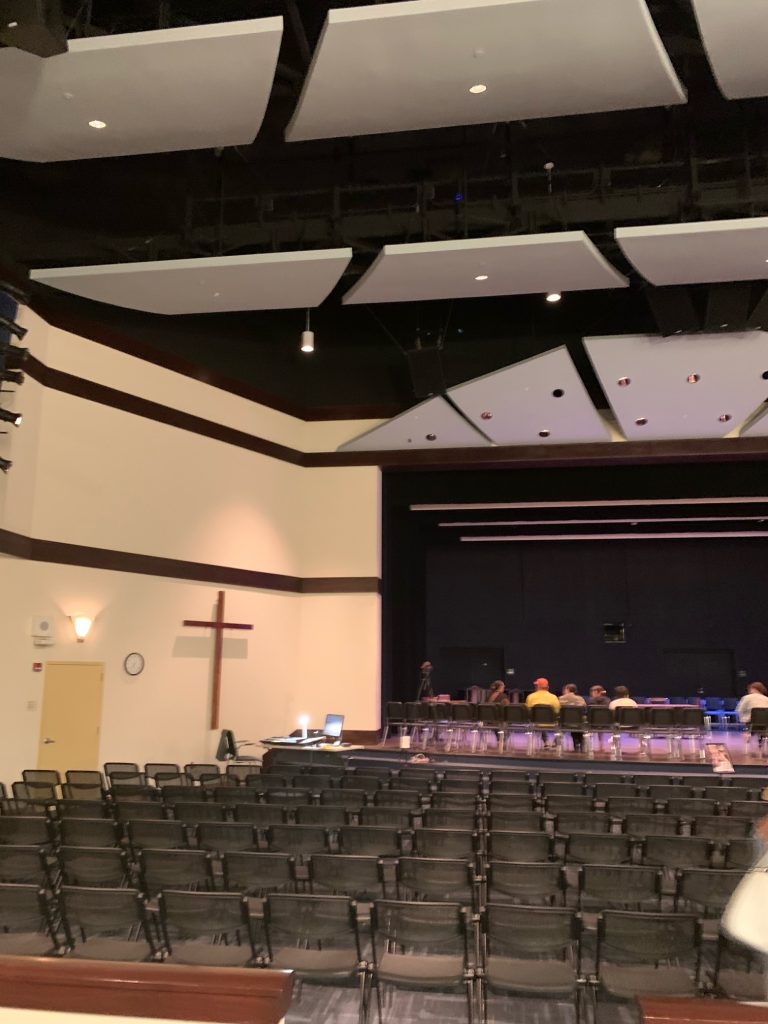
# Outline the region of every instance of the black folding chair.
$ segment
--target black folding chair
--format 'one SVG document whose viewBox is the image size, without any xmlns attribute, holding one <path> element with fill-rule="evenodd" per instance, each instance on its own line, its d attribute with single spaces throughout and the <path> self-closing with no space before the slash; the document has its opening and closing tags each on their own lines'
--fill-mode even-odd
<svg viewBox="0 0 768 1024">
<path fill-rule="evenodd" d="M 158 896 L 158 906 L 167 962 L 188 965 L 220 967 L 249 967 L 255 962 L 257 954 L 253 939 L 247 901 L 241 894 L 229 892 L 197 892 L 164 890 Z"/>
<path fill-rule="evenodd" d="M 695 997 L 700 988 L 701 931 L 696 915 L 637 912 L 607 910 L 598 916 L 598 936 L 596 969 L 600 993 L 619 1000 L 635 1000 L 638 996 Z"/>
<path fill-rule="evenodd" d="M 160 952 L 148 923 L 142 898 L 136 890 L 125 888 L 95 888 L 64 885 L 59 892 L 59 905 L 69 956 L 76 959 L 111 960 L 125 962 L 142 962 L 159 958 Z"/>
</svg>

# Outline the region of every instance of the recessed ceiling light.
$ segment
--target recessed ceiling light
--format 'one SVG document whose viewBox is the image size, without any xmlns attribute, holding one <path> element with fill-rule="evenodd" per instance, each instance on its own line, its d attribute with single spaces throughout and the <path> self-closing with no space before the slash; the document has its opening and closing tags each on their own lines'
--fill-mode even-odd
<svg viewBox="0 0 768 1024">
<path fill-rule="evenodd" d="M 551 303 L 555 303 L 560 301 L 562 296 L 560 292 L 548 292 L 546 295 L 546 301 Z"/>
<path fill-rule="evenodd" d="M 480 94 L 484 93 L 487 89 L 486 85 L 482 83 L 477 83 L 469 88 L 469 92 L 473 94 Z"/>
<path fill-rule="evenodd" d="M 107 123 L 101 120 L 95 119 L 88 122 L 89 126 L 95 129 L 100 130 L 107 127 Z"/>
<path fill-rule="evenodd" d="M 550 432 L 548 429 L 544 429 L 539 431 L 539 436 L 543 438 L 550 436 Z"/>
<path fill-rule="evenodd" d="M 482 274 L 475 276 L 475 280 L 478 281 L 483 281 L 488 280 L 488 275 L 486 274 Z"/>
<path fill-rule="evenodd" d="M 493 418 L 493 413 L 489 411 L 483 411 L 481 414 L 481 419 L 485 420 L 489 420 Z"/>
<path fill-rule="evenodd" d="M 721 423 L 726 423 L 732 419 L 732 415 L 727 413 L 722 413 L 718 418 Z"/>
<path fill-rule="evenodd" d="M 561 388 L 557 388 L 552 391 L 552 396 L 556 398 L 560 398 L 564 396 L 565 391 Z"/>
<path fill-rule="evenodd" d="M 687 376 L 687 382 L 690 384 L 697 383 L 700 379 L 700 375 L 696 373 L 692 373 Z"/>
<path fill-rule="evenodd" d="M 640 417 L 635 420 L 635 424 L 638 426 L 643 426 L 647 424 L 648 422 L 647 418 L 643 417 Z"/>
<path fill-rule="evenodd" d="M 434 433 L 429 433 L 425 435 L 425 439 L 429 441 L 433 441 L 437 439 L 437 435 Z"/>
<path fill-rule="evenodd" d="M 617 381 L 617 385 L 620 387 L 626 387 L 630 385 L 631 381 L 630 377 L 623 376 L 625 377 L 620 377 Z"/>
<path fill-rule="evenodd" d="M 7 28 L 11 29 L 19 27 L 18 26 L 18 21 L 11 21 L 7 23 Z"/>
</svg>

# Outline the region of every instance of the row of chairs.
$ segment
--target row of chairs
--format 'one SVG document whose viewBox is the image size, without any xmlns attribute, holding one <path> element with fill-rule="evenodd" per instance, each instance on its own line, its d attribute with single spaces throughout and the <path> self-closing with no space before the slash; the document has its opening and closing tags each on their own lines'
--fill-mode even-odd
<svg viewBox="0 0 768 1024">
<path fill-rule="evenodd" d="M 138 890 L 62 886 L 52 905 L 34 885 L 0 885 L 0 915 L 11 924 L 0 938 L 2 952 L 119 960 L 162 960 L 173 963 L 224 966 L 263 966 L 294 971 L 298 981 L 353 985 L 359 991 L 359 1021 L 366 1022 L 374 992 L 381 1022 L 383 994 L 389 987 L 465 994 L 468 1020 L 487 1019 L 487 997 L 498 995 L 574 1002 L 578 1020 L 589 994 L 627 1001 L 640 995 L 695 996 L 705 992 L 743 998 L 763 995 L 765 980 L 748 952 L 720 937 L 714 971 L 708 976 L 702 969 L 702 924 L 695 914 L 604 910 L 598 916 L 594 968 L 586 968 L 584 923 L 580 911 L 564 907 L 490 903 L 477 914 L 459 902 L 411 901 L 376 899 L 361 912 L 361 905 L 347 896 L 285 893 L 267 895 L 257 914 L 250 913 L 246 899 L 239 894 L 162 890 L 153 906 Z"/>
<path fill-rule="evenodd" d="M 622 733 L 633 733 L 639 738 L 642 753 L 649 754 L 651 738 L 658 736 L 667 741 L 669 757 L 682 758 L 683 740 L 689 739 L 696 754 L 703 758 L 702 740 L 712 724 L 701 707 L 646 706 L 610 708 L 598 705 L 579 707 L 565 706 L 558 709 L 544 704 L 528 707 L 524 704 L 468 704 L 413 701 L 405 703 L 388 702 L 384 740 L 392 730 L 410 735 L 413 742 L 421 742 L 423 747 L 444 737 L 447 752 L 467 742 L 472 750 L 483 748 L 488 733 L 496 735 L 499 751 L 514 745 L 515 734 L 524 734 L 528 756 L 532 755 L 537 737 L 543 741 L 543 733 L 553 733 L 555 745 L 562 749 L 563 735 L 576 733 L 584 742 L 587 753 L 594 753 L 595 739 L 600 744 L 603 736 L 608 736 L 614 754 L 620 757 Z"/>
<path fill-rule="evenodd" d="M 428 818 L 426 827 L 414 827 L 413 821 L 398 825 L 347 824 L 342 820 L 334 826 L 284 823 L 227 823 L 137 820 L 119 824 L 105 819 L 65 819 L 58 830 L 41 817 L 0 819 L 0 876 L 19 851 L 44 850 L 47 855 L 59 848 L 72 848 L 128 850 L 135 860 L 144 848 L 159 848 L 171 852 L 200 854 L 263 850 L 286 853 L 302 858 L 321 852 L 392 857 L 413 853 L 418 856 L 465 858 L 479 864 L 490 858 L 534 862 L 554 859 L 558 850 L 567 861 L 618 863 L 638 862 L 670 867 L 723 867 L 744 870 L 753 862 L 753 843 L 744 829 L 739 833 L 710 831 L 696 820 L 692 835 L 681 835 L 679 820 L 654 815 L 630 817 L 619 824 L 623 831 L 612 831 L 612 821 L 593 815 L 557 816 L 549 832 L 544 818 L 490 821 L 491 829 L 483 830 L 475 820 L 434 827 Z"/>
</svg>

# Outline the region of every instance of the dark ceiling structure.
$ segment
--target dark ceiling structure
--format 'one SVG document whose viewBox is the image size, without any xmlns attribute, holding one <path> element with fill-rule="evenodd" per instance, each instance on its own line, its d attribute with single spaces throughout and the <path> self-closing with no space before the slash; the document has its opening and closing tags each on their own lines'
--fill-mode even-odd
<svg viewBox="0 0 768 1024">
<path fill-rule="evenodd" d="M 648 7 L 689 98 L 679 106 L 287 144 L 283 137 L 329 8 L 364 6 L 362 0 L 131 0 L 66 0 L 62 5 L 69 37 L 110 34 L 282 14 L 285 25 L 276 78 L 263 126 L 253 144 L 225 149 L 42 164 L 0 161 L 0 259 L 22 269 L 350 246 L 355 257 L 336 289 L 312 317 L 318 348 L 309 360 L 298 352 L 303 310 L 218 314 L 165 318 L 102 305 L 36 285 L 32 290 L 33 305 L 51 320 L 86 336 L 127 349 L 312 418 L 393 414 L 416 402 L 406 351 L 440 343 L 447 386 L 566 343 L 595 403 L 607 405 L 580 344 L 584 335 L 658 331 L 658 308 L 648 301 L 651 289 L 625 261 L 612 236 L 616 226 L 759 216 L 768 213 L 768 99 L 728 101 L 717 90 L 688 0 L 649 0 Z M 384 244 L 578 229 L 584 229 L 613 264 L 631 279 L 628 290 L 568 294 L 554 307 L 533 296 L 345 307 L 339 301 Z M 691 287 L 692 302 L 704 309 L 709 288 Z"/>
</svg>

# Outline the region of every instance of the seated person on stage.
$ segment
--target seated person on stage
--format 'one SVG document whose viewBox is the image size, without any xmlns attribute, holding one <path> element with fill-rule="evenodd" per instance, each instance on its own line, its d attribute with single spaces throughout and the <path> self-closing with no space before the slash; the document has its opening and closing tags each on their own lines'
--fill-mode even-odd
<svg viewBox="0 0 768 1024">
<path fill-rule="evenodd" d="M 614 699 L 610 701 L 609 708 L 612 710 L 618 707 L 638 707 L 637 702 L 629 696 L 629 690 L 624 686 L 619 686 L 614 688 Z"/>
<path fill-rule="evenodd" d="M 486 702 L 489 703 L 496 703 L 506 705 L 510 703 L 505 691 L 504 681 L 496 680 L 491 684 Z"/>
<path fill-rule="evenodd" d="M 548 705 L 552 707 L 557 715 L 559 714 L 560 704 L 559 700 L 554 694 L 549 691 L 549 682 L 546 678 L 540 677 L 534 681 L 534 691 L 528 695 L 525 702 L 527 707 L 531 708 L 537 705 Z M 544 731 L 542 735 L 543 742 L 545 747 L 552 746 L 552 735 Z"/>
<path fill-rule="evenodd" d="M 736 713 L 742 725 L 748 727 L 750 722 L 752 712 L 754 708 L 763 708 L 768 707 L 768 692 L 765 685 L 762 682 L 756 681 L 749 684 L 747 688 L 747 692 L 740 700 L 736 708 Z"/>
<path fill-rule="evenodd" d="M 604 687 L 600 685 L 593 685 L 590 689 L 587 704 L 599 706 L 609 706 L 610 700 Z"/>
<path fill-rule="evenodd" d="M 560 704 L 559 700 L 549 689 L 549 682 L 546 678 L 540 677 L 533 682 L 535 690 L 526 697 L 526 706 L 530 708 L 539 704 L 548 704 L 557 712 L 559 712 Z"/>
<path fill-rule="evenodd" d="M 578 694 L 576 684 L 567 684 L 563 687 L 559 702 L 561 706 L 574 706 L 584 708 L 586 707 L 586 702 L 584 698 Z M 583 748 L 583 733 L 579 732 L 571 731 L 571 736 L 573 743 L 575 752 L 580 752 Z"/>
</svg>

